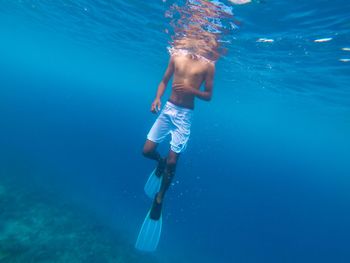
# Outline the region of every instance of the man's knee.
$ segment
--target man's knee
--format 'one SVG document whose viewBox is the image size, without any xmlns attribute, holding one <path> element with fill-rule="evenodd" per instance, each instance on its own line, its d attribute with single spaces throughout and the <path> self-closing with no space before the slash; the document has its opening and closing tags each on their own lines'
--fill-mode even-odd
<svg viewBox="0 0 350 263">
<path fill-rule="evenodd" d="M 152 153 L 153 151 L 154 150 L 149 147 L 145 146 L 142 151 L 142 155 L 145 157 L 149 157 Z"/>
<path fill-rule="evenodd" d="M 146 141 L 143 148 L 142 152 L 143 156 L 148 157 L 152 156 L 154 154 L 157 144 L 149 140 L 146 140 Z"/>
<path fill-rule="evenodd" d="M 177 158 L 173 157 L 170 157 L 170 155 L 167 159 L 167 167 L 171 169 L 172 170 L 174 170 L 176 166 L 177 162 Z"/>
</svg>

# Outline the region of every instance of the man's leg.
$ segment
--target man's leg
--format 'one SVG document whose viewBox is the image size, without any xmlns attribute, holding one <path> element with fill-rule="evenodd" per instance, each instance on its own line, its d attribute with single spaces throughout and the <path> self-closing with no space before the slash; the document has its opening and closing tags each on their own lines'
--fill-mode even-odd
<svg viewBox="0 0 350 263">
<path fill-rule="evenodd" d="M 142 153 L 145 157 L 156 161 L 160 161 L 159 160 L 161 157 L 159 153 L 158 153 L 156 149 L 158 145 L 158 144 L 154 142 L 147 139 L 144 145 Z"/>
<path fill-rule="evenodd" d="M 175 174 L 176 165 L 180 154 L 170 150 L 168 156 L 166 160 L 166 165 L 162 180 L 162 183 L 159 191 L 157 195 L 157 202 L 160 203 L 163 201 L 165 193 L 168 189 Z"/>
<path fill-rule="evenodd" d="M 162 158 L 158 151 L 156 149 L 158 145 L 158 144 L 152 141 L 147 139 L 143 148 L 143 152 L 142 152 L 145 157 L 156 161 L 158 162 L 157 171 L 156 169 L 156 174 L 159 178 L 161 176 L 164 170 L 165 166 L 165 158 Z"/>
</svg>

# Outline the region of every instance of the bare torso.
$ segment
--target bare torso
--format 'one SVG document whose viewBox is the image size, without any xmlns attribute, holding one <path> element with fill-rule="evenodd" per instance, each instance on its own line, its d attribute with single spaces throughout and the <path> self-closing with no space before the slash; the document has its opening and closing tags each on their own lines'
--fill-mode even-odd
<svg viewBox="0 0 350 263">
<path fill-rule="evenodd" d="M 186 94 L 177 92 L 174 88 L 175 85 L 183 85 L 184 87 L 188 87 L 196 89 L 200 89 L 201 84 L 204 82 L 206 73 L 208 69 L 208 63 L 202 60 L 197 58 L 193 58 L 189 55 L 180 55 L 174 57 L 174 63 L 175 67 L 173 80 L 172 87 L 171 95 L 169 100 L 175 104 L 183 107 L 193 109 L 194 107 L 194 100 L 195 96 L 191 94 Z"/>
</svg>

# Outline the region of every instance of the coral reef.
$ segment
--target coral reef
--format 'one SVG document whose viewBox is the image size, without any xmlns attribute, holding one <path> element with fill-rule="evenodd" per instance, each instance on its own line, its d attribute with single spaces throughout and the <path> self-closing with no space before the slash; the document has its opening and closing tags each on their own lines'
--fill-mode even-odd
<svg viewBox="0 0 350 263">
<path fill-rule="evenodd" d="M 15 184 L 5 185 L 1 181 L 0 186 L 0 263 L 45 263 L 68 263 L 72 262 L 90 263 L 94 262 L 99 263 L 146 263 L 157 262 L 152 256 L 139 254 L 134 249 L 132 244 L 128 243 L 122 235 L 104 225 L 90 213 L 66 203 L 51 194 L 36 190 L 21 187 Z"/>
</svg>

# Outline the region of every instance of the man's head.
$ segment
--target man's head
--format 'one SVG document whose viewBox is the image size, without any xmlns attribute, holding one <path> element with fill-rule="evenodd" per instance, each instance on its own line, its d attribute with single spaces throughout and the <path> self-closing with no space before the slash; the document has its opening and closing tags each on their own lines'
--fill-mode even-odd
<svg viewBox="0 0 350 263">
<path fill-rule="evenodd" d="M 173 40 L 172 46 L 176 49 L 180 49 L 185 50 L 192 54 L 201 56 L 209 60 L 216 61 L 220 55 L 218 50 L 219 48 L 219 44 L 216 35 L 207 31 L 203 30 L 200 26 L 196 25 L 190 25 L 182 32 L 181 36 Z"/>
<path fill-rule="evenodd" d="M 222 24 L 221 19 L 229 16 L 232 17 L 232 13 L 224 11 L 222 6 L 210 1 L 202 0 L 198 0 L 194 1 L 187 1 L 185 6 L 181 7 L 175 4 L 173 9 L 178 13 L 179 20 L 174 19 L 172 22 L 175 34 L 172 38 L 172 42 L 171 45 L 173 49 L 184 50 L 189 53 L 200 56 L 212 61 L 216 61 L 224 53 L 219 41 L 222 36 L 222 34 L 226 32 Z M 176 17 L 173 13 L 172 17 Z"/>
</svg>

